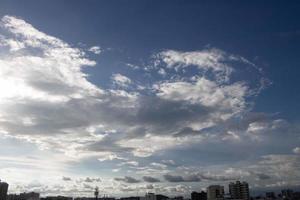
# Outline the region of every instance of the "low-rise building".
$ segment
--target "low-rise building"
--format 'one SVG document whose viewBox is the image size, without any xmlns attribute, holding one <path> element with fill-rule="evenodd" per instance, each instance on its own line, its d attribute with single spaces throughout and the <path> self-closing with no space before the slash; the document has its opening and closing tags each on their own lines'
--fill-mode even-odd
<svg viewBox="0 0 300 200">
<path fill-rule="evenodd" d="M 73 198 L 72 197 L 58 196 L 49 196 L 47 197 L 41 198 L 41 200 L 73 200 Z"/>
</svg>

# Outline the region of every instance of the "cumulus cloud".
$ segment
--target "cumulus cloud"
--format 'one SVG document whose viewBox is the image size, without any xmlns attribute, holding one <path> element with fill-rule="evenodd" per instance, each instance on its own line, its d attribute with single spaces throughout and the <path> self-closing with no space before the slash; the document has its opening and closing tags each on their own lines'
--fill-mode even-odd
<svg viewBox="0 0 300 200">
<path fill-rule="evenodd" d="M 184 156 L 196 151 L 201 158 L 221 160 L 228 154 L 231 159 L 249 159 L 243 145 L 259 145 L 252 138 L 262 138 L 262 146 L 269 148 L 269 141 L 282 141 L 279 132 L 290 136 L 299 129 L 292 129 L 287 121 L 262 113 L 251 112 L 254 97 L 267 85 L 261 82 L 261 73 L 255 81 L 241 79 L 234 74 L 246 65 L 256 72 L 260 72 L 254 64 L 244 58 L 213 48 L 189 52 L 169 50 L 160 52 L 153 57 L 154 61 L 149 66 L 129 65 L 136 72 L 141 73 L 139 77 L 127 76 L 113 72 L 107 88 L 92 83 L 88 78 L 88 74 L 83 71 L 84 67 L 95 67 L 97 63 L 88 57 L 86 51 L 68 44 L 62 40 L 42 32 L 23 20 L 12 16 L 6 16 L 1 19 L 0 26 L 1 31 L 0 40 L 0 134 L 5 138 L 34 144 L 39 148 L 53 156 L 46 156 L 58 165 L 52 170 L 65 169 L 67 164 L 77 162 L 88 162 L 92 159 L 104 166 L 108 162 L 113 165 L 117 173 L 127 170 L 130 176 L 113 179 L 119 182 L 119 190 L 133 190 L 133 187 L 121 187 L 122 182 L 129 183 L 138 183 L 142 181 L 131 177 L 130 170 L 136 170 L 145 182 L 155 183 L 160 181 L 161 176 L 169 182 L 225 181 L 249 176 L 251 170 L 258 169 L 263 172 L 254 175 L 257 179 L 268 181 L 297 169 L 298 157 L 268 155 L 246 172 L 231 170 L 204 172 L 195 171 L 187 173 L 181 172 L 176 176 L 172 170 L 185 161 L 167 155 L 174 155 L 173 150 L 181 149 Z M 101 179 L 88 177 L 83 180 L 86 187 L 72 188 L 80 193 L 91 189 L 92 185 Z M 298 153 L 297 141 L 290 141 L 294 144 L 281 144 L 280 148 Z M 46 161 L 39 159 L 40 164 L 32 165 L 33 159 L 25 159 L 25 165 L 51 168 Z M 189 189 L 178 185 L 178 187 L 163 188 L 167 191 L 185 191 Z M 101 52 L 101 47 L 95 46 L 88 50 L 97 54 Z M 154 73 L 157 77 L 151 77 L 147 83 L 143 78 Z M 145 167 L 144 165 L 150 155 L 152 160 Z M 208 158 L 202 155 L 208 153 L 215 156 Z M 20 166 L 22 159 L 12 164 Z M 279 173 L 272 165 L 281 167 Z M 13 163 L 11 159 L 5 158 L 6 162 Z M 155 157 L 157 152 L 161 153 L 159 158 Z M 52 192 L 57 190 L 52 188 Z"/>
<path fill-rule="evenodd" d="M 204 107 L 213 108 L 217 108 L 215 115 L 217 115 L 222 119 L 226 119 L 233 115 L 242 111 L 246 108 L 246 104 L 245 99 L 247 95 L 247 88 L 244 84 L 238 83 L 226 86 L 220 86 L 215 82 L 208 80 L 204 78 L 199 78 L 195 83 L 183 82 L 178 81 L 169 83 L 163 83 L 155 86 L 158 92 L 158 96 L 164 99 L 171 99 L 177 101 L 181 101 L 188 102 L 193 105 L 200 105 Z"/>
<path fill-rule="evenodd" d="M 126 88 L 134 81 L 119 73 L 113 74 L 111 78 L 117 89 L 106 90 L 89 82 L 86 75 L 81 69 L 86 66 L 95 66 L 95 62 L 87 57 L 83 50 L 73 47 L 61 40 L 43 33 L 21 19 L 9 16 L 5 16 L 2 20 L 2 27 L 8 34 L 0 38 L 11 39 L 23 44 L 16 54 L 10 44 L 0 43 L 9 49 L 2 52 L 1 61 L 1 80 L 6 87 L 2 95 L 5 106 L 1 108 L 2 119 L 1 123 L 2 132 L 8 135 L 34 142 L 42 148 L 50 148 L 51 146 L 77 158 L 84 156 L 98 156 L 99 161 L 116 160 L 127 154 L 133 153 L 134 156 L 148 156 L 159 150 L 172 147 L 178 144 L 191 141 L 179 141 L 169 136 L 188 135 L 194 136 L 208 128 L 217 125 L 221 121 L 229 119 L 247 110 L 247 98 L 249 94 L 249 88 L 246 83 L 236 82 L 223 84 L 215 79 L 210 79 L 199 72 L 199 76 L 189 79 L 170 81 L 155 81 L 151 87 L 145 87 L 150 95 L 140 93 L 136 91 L 127 91 Z M 190 65 L 197 65 L 198 69 L 210 70 L 214 73 L 225 72 L 229 76 L 232 72 L 231 67 L 224 60 L 240 60 L 220 50 L 213 49 L 197 52 L 179 52 L 171 51 L 161 52 L 157 57 L 169 67 L 179 65 L 186 68 Z M 158 145 L 145 147 L 139 144 L 144 137 L 152 136 L 151 140 L 157 140 Z M 167 146 L 160 141 L 170 141 Z"/>
<path fill-rule="evenodd" d="M 100 98 L 103 93 L 103 90 L 89 82 L 86 78 L 86 74 L 81 71 L 83 66 L 95 66 L 95 62 L 85 57 L 85 53 L 80 49 L 72 47 L 61 40 L 39 31 L 32 26 L 21 19 L 10 16 L 4 16 L 1 21 L 1 28 L 8 32 L 2 39 L 10 38 L 18 42 L 23 44 L 22 48 L 19 52 L 11 51 L 11 46 L 4 45 L 0 60 L 1 70 L 0 74 L 1 90 L 1 105 L 6 105 L 1 107 L 1 132 L 7 135 L 37 143 L 42 148 L 47 148 L 51 144 L 61 150 L 66 149 L 66 147 L 75 148 L 71 145 L 66 145 L 66 143 L 74 143 L 69 139 L 63 137 L 69 133 L 74 134 L 74 139 L 79 136 L 77 131 L 85 126 L 88 127 L 90 123 L 87 115 L 84 116 L 84 111 L 79 114 L 79 110 L 84 107 L 82 103 L 91 105 L 96 103 L 92 99 L 96 97 Z M 52 136 L 57 134 L 57 139 Z"/>
</svg>

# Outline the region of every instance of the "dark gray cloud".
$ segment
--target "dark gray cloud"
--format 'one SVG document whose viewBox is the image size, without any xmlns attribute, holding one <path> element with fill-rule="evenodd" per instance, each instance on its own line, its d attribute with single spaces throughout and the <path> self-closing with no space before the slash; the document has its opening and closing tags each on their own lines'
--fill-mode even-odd
<svg viewBox="0 0 300 200">
<path fill-rule="evenodd" d="M 155 183 L 155 182 L 159 182 L 161 181 L 157 178 L 156 178 L 149 176 L 143 176 L 143 180 L 146 182 Z"/>
<path fill-rule="evenodd" d="M 216 181 L 228 181 L 240 179 L 240 177 L 238 176 L 227 175 L 223 175 L 207 174 L 199 174 L 199 175 L 203 180 Z"/>
<path fill-rule="evenodd" d="M 260 173 L 256 173 L 256 177 L 257 176 L 259 180 L 266 180 L 271 179 L 271 176 L 267 175 L 269 174 Z"/>
<path fill-rule="evenodd" d="M 125 176 L 124 178 L 114 178 L 115 181 L 120 181 L 128 183 L 138 183 L 141 181 L 139 180 L 129 176 Z"/>
<path fill-rule="evenodd" d="M 169 181 L 170 182 L 184 182 L 184 180 L 182 176 L 179 176 L 167 174 L 165 175 L 164 176 L 165 180 Z"/>
<path fill-rule="evenodd" d="M 109 136 L 107 136 L 105 137 L 99 141 L 92 142 L 84 147 L 86 150 L 100 152 L 114 152 L 121 153 L 130 152 L 134 149 L 133 148 L 125 147 L 123 147 L 116 143 L 117 141 L 117 139 Z"/>
<path fill-rule="evenodd" d="M 99 178 L 94 178 L 86 177 L 84 180 L 84 182 L 92 183 L 93 182 L 101 182 L 101 179 Z"/>
<path fill-rule="evenodd" d="M 164 176 L 165 180 L 167 180 L 169 182 L 200 182 L 201 180 L 201 178 L 200 177 L 196 175 L 191 175 L 185 176 L 175 175 L 167 174 L 165 175 Z"/>
<path fill-rule="evenodd" d="M 62 179 L 64 181 L 70 181 L 73 180 L 69 177 L 67 177 L 63 176 Z"/>
<path fill-rule="evenodd" d="M 185 127 L 179 131 L 179 132 L 173 135 L 176 137 L 184 137 L 192 135 L 198 135 L 203 133 L 206 131 L 202 130 L 198 131 L 199 130 L 193 130 L 193 129 L 189 127 Z"/>
</svg>

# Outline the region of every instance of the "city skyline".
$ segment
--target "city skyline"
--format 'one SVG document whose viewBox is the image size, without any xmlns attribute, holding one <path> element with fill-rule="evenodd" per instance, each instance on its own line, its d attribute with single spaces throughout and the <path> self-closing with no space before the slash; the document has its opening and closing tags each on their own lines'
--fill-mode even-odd
<svg viewBox="0 0 300 200">
<path fill-rule="evenodd" d="M 208 186 L 205 190 L 202 189 L 198 191 L 192 191 L 188 197 L 183 194 L 175 196 L 167 196 L 163 194 L 156 194 L 152 192 L 146 192 L 145 196 L 141 195 L 135 196 L 121 196 L 117 198 L 113 196 L 105 195 L 99 196 L 99 191 L 98 187 L 95 188 L 93 195 L 85 196 L 74 196 L 76 195 L 68 196 L 58 195 L 46 196 L 40 196 L 40 194 L 36 192 L 25 192 L 18 194 L 7 194 L 8 184 L 0 181 L 0 199 L 3 200 L 62 200 L 112 200 L 120 199 L 121 200 L 251 200 L 255 199 L 260 200 L 298 200 L 300 197 L 300 191 L 294 191 L 290 189 L 284 189 L 280 191 L 266 191 L 260 194 L 250 194 L 249 185 L 246 181 L 240 182 L 241 181 L 230 182 L 226 190 L 224 186 L 220 185 L 212 185 Z"/>
<path fill-rule="evenodd" d="M 280 190 L 284 188 L 300 188 L 300 125 L 299 121 L 300 81 L 299 59 L 300 45 L 300 4 L 296 2 L 275 2 L 247 1 L 219 2 L 169 0 L 165 1 L 127 0 L 122 1 L 82 0 L 23 1 L 3 0 L 0 4 L 0 179 L 10 184 L 9 193 L 18 193 L 26 191 L 34 191 L 44 195 L 65 195 L 86 196 L 98 186 L 100 194 L 109 194 L 113 196 L 133 196 L 150 192 L 168 195 L 189 194 L 212 185 L 226 185 L 237 180 L 249 182 L 251 192 Z"/>
</svg>

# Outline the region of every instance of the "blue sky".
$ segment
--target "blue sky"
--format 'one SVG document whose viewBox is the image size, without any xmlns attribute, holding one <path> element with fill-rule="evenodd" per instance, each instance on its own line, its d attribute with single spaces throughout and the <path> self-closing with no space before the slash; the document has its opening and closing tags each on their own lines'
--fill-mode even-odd
<svg viewBox="0 0 300 200">
<path fill-rule="evenodd" d="M 200 190 L 211 184 L 227 185 L 232 180 L 245 180 L 250 183 L 252 191 L 276 189 L 286 187 L 298 187 L 300 183 L 299 103 L 299 62 L 300 42 L 299 3 L 279 1 L 226 2 L 184 1 L 59 1 L 4 1 L 0 2 L 0 135 L 0 178 L 10 183 L 10 192 L 37 191 L 43 195 L 60 194 L 74 196 L 92 195 L 93 188 L 98 185 L 101 193 L 116 196 L 143 195 L 146 191 L 171 195 L 182 194 L 188 196 L 191 191 Z"/>
</svg>

